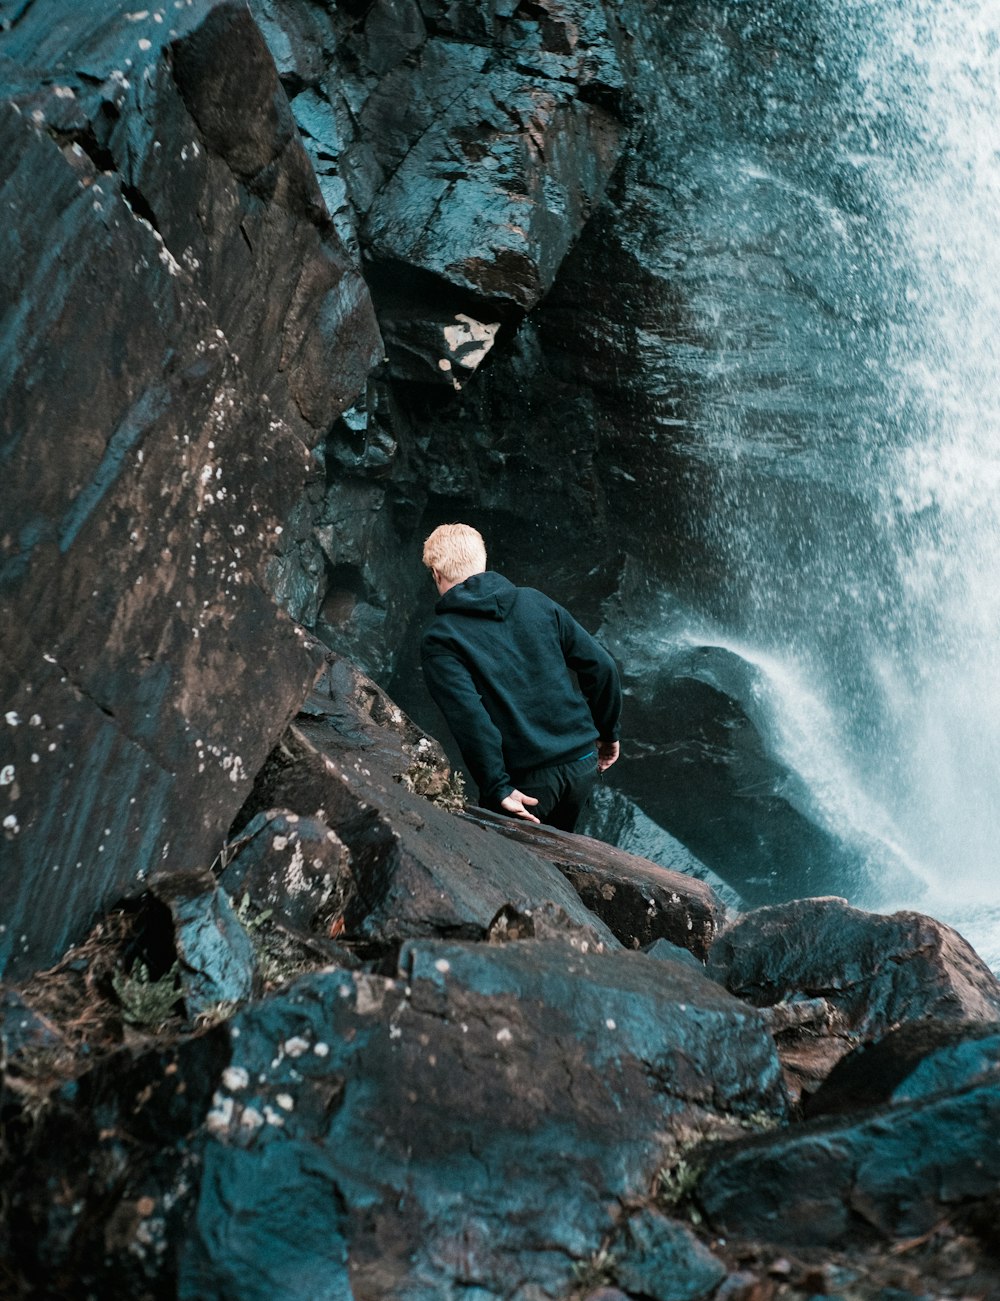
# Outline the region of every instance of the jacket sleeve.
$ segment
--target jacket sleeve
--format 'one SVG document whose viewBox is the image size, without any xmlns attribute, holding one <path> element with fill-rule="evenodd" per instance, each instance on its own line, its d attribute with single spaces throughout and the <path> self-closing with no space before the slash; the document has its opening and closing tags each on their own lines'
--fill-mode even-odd
<svg viewBox="0 0 1000 1301">
<path fill-rule="evenodd" d="M 563 607 L 556 605 L 560 641 L 567 666 L 575 672 L 601 741 L 619 740 L 622 706 L 622 690 L 617 666 L 611 656 Z"/>
<path fill-rule="evenodd" d="M 440 648 L 426 649 L 422 650 L 422 664 L 425 680 L 432 697 L 444 716 L 461 752 L 463 760 L 478 788 L 480 801 L 484 807 L 499 809 L 501 801 L 514 790 L 514 785 L 505 768 L 501 735 L 487 712 L 470 673 L 458 655 Z"/>
</svg>

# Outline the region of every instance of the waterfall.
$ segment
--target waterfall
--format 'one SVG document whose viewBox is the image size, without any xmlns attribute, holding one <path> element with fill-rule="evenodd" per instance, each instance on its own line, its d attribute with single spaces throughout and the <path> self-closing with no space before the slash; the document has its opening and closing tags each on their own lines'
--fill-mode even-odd
<svg viewBox="0 0 1000 1301">
<path fill-rule="evenodd" d="M 904 858 L 930 886 L 919 905 L 955 921 L 994 964 L 1000 959 L 1000 675 L 996 670 L 1000 614 L 1000 9 L 995 0 L 831 0 L 817 8 L 791 2 L 748 6 L 732 0 L 715 8 L 670 6 L 679 86 L 662 111 L 661 160 L 673 197 L 668 241 L 691 249 L 679 277 L 692 346 L 675 349 L 674 365 L 692 398 L 674 452 L 703 468 L 712 487 L 693 536 L 718 559 L 721 578 L 703 600 L 696 633 L 737 649 L 761 668 L 775 697 L 775 724 L 788 758 L 814 787 L 818 809 L 880 840 L 888 857 Z"/>
</svg>

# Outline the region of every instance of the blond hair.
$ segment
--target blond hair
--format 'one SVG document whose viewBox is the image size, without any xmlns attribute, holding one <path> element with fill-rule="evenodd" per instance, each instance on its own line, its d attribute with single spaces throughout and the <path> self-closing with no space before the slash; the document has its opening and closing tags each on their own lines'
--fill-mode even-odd
<svg viewBox="0 0 1000 1301">
<path fill-rule="evenodd" d="M 485 571 L 487 558 L 484 540 L 477 530 L 465 524 L 457 523 L 440 525 L 429 535 L 424 544 L 422 559 L 427 569 L 434 569 L 449 582 L 461 582 L 472 575 Z"/>
</svg>

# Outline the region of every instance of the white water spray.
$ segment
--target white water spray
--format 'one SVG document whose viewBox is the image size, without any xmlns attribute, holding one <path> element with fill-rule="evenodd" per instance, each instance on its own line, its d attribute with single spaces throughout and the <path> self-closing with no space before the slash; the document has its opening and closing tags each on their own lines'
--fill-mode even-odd
<svg viewBox="0 0 1000 1301">
<path fill-rule="evenodd" d="M 925 0 L 884 8 L 871 58 L 862 71 L 870 96 L 896 113 L 904 146 L 884 158 L 880 179 L 911 262 L 907 293 L 911 309 L 892 358 L 913 425 L 892 466 L 884 504 L 886 533 L 894 548 L 907 612 L 901 643 L 872 653 L 872 666 L 893 720 L 899 763 L 884 796 L 911 852 L 929 867 L 943 903 L 953 914 L 971 906 L 1000 904 L 1000 676 L 997 670 L 1000 635 L 1000 231 L 1000 5 L 972 0 Z"/>
<path fill-rule="evenodd" d="M 678 224 L 699 258 L 686 273 L 686 304 L 702 347 L 694 361 L 679 352 L 677 364 L 699 404 L 688 424 L 684 454 L 711 467 L 710 508 L 700 537 L 723 577 L 706 598 L 701 622 L 724 631 L 715 639 L 758 667 L 767 686 L 776 746 L 812 790 L 819 819 L 851 838 L 873 838 L 887 862 L 906 863 L 929 892 L 897 901 L 954 920 L 994 963 L 1000 962 L 1000 126 L 1000 0 L 837 0 L 820 10 L 788 2 L 784 25 L 768 10 L 730 4 L 710 37 L 685 29 L 704 88 L 703 113 L 724 102 L 712 131 L 690 144 L 679 127 L 676 146 L 698 183 L 678 186 Z"/>
</svg>

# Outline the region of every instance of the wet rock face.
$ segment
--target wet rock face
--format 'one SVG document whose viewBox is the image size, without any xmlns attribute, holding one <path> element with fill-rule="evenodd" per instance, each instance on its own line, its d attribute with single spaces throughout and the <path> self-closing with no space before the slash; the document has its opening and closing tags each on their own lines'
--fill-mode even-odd
<svg viewBox="0 0 1000 1301">
<path fill-rule="evenodd" d="M 557 431 L 529 409 L 537 372 L 530 321 L 605 193 L 614 168 L 634 137 L 637 98 L 628 84 L 632 55 L 629 14 L 617 6 L 566 1 L 536 5 L 395 0 L 320 9 L 304 0 L 256 0 L 251 7 L 269 43 L 329 210 L 348 247 L 362 251 L 388 360 L 323 446 L 327 482 L 315 487 L 285 538 L 281 579 L 288 608 L 328 644 L 386 683 L 396 666 L 406 627 L 427 591 L 419 557 L 421 537 L 443 519 L 494 513 L 493 541 L 522 536 L 558 507 L 547 541 L 573 555 L 559 529 L 592 537 L 600 491 L 573 445 L 594 440 L 571 415 L 572 431 Z M 537 383 L 542 407 L 554 397 L 543 374 Z M 574 501 L 571 523 L 565 505 L 567 491 Z"/>
<path fill-rule="evenodd" d="M 358 238 L 366 250 L 394 375 L 459 389 L 491 350 L 499 324 L 518 320 L 550 288 L 565 254 L 602 195 L 625 138 L 623 34 L 609 7 L 559 0 L 538 6 L 484 3 L 443 4 L 435 0 L 380 0 L 359 10 L 321 16 L 299 0 L 267 0 L 252 6 L 271 45 L 329 204 L 348 239 Z"/>
<path fill-rule="evenodd" d="M 316 661 L 270 593 L 275 545 L 315 466 L 309 452 L 356 393 L 381 348 L 366 287 L 331 229 L 266 46 L 241 5 L 203 0 L 167 16 L 65 5 L 25 10 L 1 37 L 3 208 L 22 215 L 0 231 L 4 310 L 0 323 L 3 492 L 0 693 L 4 697 L 0 967 L 26 971 L 54 958 L 87 920 L 152 869 L 211 862 L 257 768 L 309 686 Z"/>
</svg>

